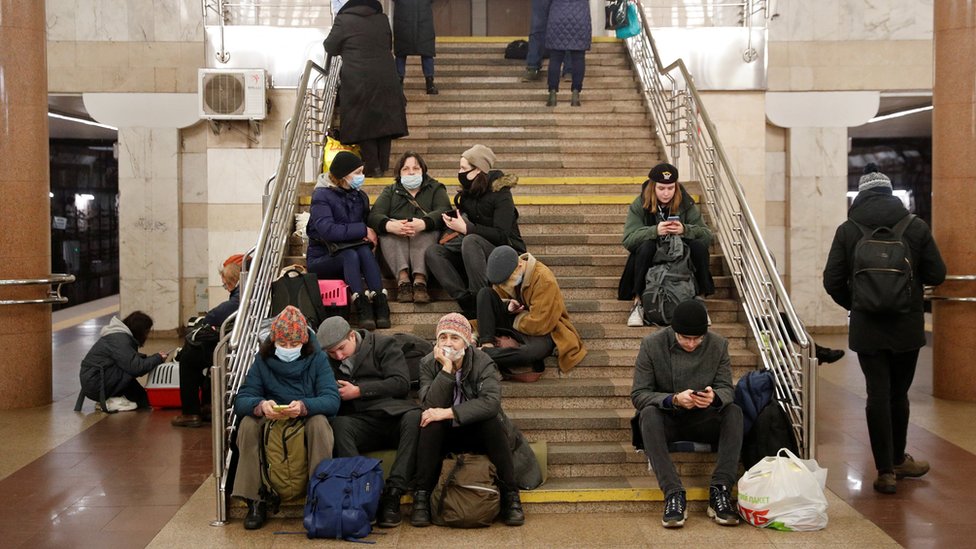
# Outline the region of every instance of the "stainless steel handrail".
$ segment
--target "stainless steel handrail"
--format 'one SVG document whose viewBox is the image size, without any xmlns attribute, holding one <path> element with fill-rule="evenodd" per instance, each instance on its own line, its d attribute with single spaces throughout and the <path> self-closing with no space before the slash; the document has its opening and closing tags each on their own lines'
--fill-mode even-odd
<svg viewBox="0 0 976 549">
<path fill-rule="evenodd" d="M 815 452 L 814 408 L 815 404 L 814 347 L 808 334 L 797 316 L 739 182 L 733 171 L 719 136 L 690 74 L 682 59 L 663 67 L 643 10 L 637 9 L 643 32 L 625 41 L 641 84 L 646 104 L 654 119 L 658 134 L 672 162 L 676 164 L 683 148 L 687 153 L 693 173 L 701 182 L 707 206 L 713 217 L 720 246 L 727 260 L 764 368 L 772 372 L 776 381 L 776 396 L 790 417 L 801 454 L 812 458 Z M 796 343 L 788 336 L 795 334 Z"/>
<path fill-rule="evenodd" d="M 303 180 L 304 170 L 310 146 L 321 141 L 331 122 L 342 58 L 327 57 L 325 69 L 311 61 L 307 62 L 297 91 L 298 95 L 292 117 L 288 124 L 280 161 L 269 195 L 256 245 L 249 253 L 250 269 L 242 279 L 241 303 L 233 329 L 221 344 L 226 351 L 224 360 L 214 366 L 213 428 L 217 493 L 217 517 L 213 524 L 224 524 L 227 514 L 227 473 L 230 463 L 229 443 L 234 431 L 233 403 L 259 346 L 259 323 L 269 314 L 271 283 L 279 270 L 293 226 L 298 184 Z M 312 153 L 313 160 L 322 156 Z"/>
<path fill-rule="evenodd" d="M 0 280 L 0 286 L 21 286 L 36 285 L 55 284 L 57 285 L 49 290 L 47 298 L 33 299 L 0 300 L 0 305 L 48 304 L 62 304 L 68 302 L 68 298 L 60 295 L 62 284 L 73 283 L 76 279 L 74 275 L 57 273 L 46 278 L 32 279 L 12 279 Z"/>
<path fill-rule="evenodd" d="M 926 300 L 937 301 L 964 302 L 976 302 L 976 297 L 948 296 L 941 296 L 933 294 L 932 292 L 936 291 L 937 287 L 927 287 L 925 289 L 925 293 L 924 297 Z M 976 275 L 947 275 L 944 280 L 951 281 L 976 281 Z"/>
</svg>

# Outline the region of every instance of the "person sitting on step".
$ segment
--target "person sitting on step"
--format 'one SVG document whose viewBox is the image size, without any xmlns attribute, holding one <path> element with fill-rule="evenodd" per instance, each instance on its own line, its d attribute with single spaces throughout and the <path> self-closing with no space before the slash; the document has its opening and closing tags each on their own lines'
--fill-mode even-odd
<svg viewBox="0 0 976 549">
<path fill-rule="evenodd" d="M 204 325 L 199 329 L 213 331 L 209 338 L 193 338 L 189 335 L 179 354 L 179 373 L 181 408 L 181 414 L 171 419 L 171 425 L 178 427 L 200 427 L 202 423 L 210 421 L 211 387 L 207 370 L 212 366 L 214 350 L 217 346 L 220 326 L 233 313 L 237 311 L 240 305 L 240 289 L 239 284 L 243 260 L 243 254 L 234 254 L 226 259 L 218 273 L 222 283 L 222 287 L 230 293 L 228 299 L 211 309 L 201 321 Z"/>
<path fill-rule="evenodd" d="M 556 278 L 550 269 L 530 253 L 519 254 L 511 246 L 498 246 L 489 256 L 487 264 L 487 277 L 492 286 L 482 289 L 477 296 L 478 312 L 479 341 L 482 350 L 492 357 L 504 375 L 510 375 L 513 369 L 522 366 L 531 366 L 536 373 L 544 370 L 543 358 L 551 355 L 554 349 L 558 350 L 560 371 L 566 373 L 582 361 L 587 351 L 577 330 L 571 321 Z"/>
<path fill-rule="evenodd" d="M 446 230 L 438 245 L 432 246 L 426 251 L 426 260 L 432 275 L 459 305 L 468 319 L 476 318 L 476 297 L 479 290 L 489 285 L 486 276 L 487 257 L 496 246 L 509 245 L 521 253 L 527 251 L 518 226 L 518 211 L 513 201 L 512 190 L 517 184 L 519 177 L 491 169 L 497 160 L 491 148 L 478 144 L 465 151 L 460 158 L 458 176 L 461 189 L 454 199 L 457 209 L 442 215 Z"/>
<path fill-rule="evenodd" d="M 360 327 L 368 330 L 391 327 L 389 305 L 386 291 L 383 287 L 379 264 L 372 250 L 378 243 L 376 232 L 367 223 L 369 212 L 369 197 L 361 190 L 364 180 L 362 161 L 353 153 L 341 151 L 334 157 L 327 174 L 322 174 L 312 193 L 310 215 L 306 230 L 309 240 L 307 255 L 307 268 L 321 279 L 343 278 L 352 293 L 352 302 Z M 365 277 L 366 287 L 362 284 Z"/>
<path fill-rule="evenodd" d="M 501 392 L 498 370 L 489 356 L 473 346 L 472 327 L 462 314 L 450 313 L 441 318 L 437 325 L 434 351 L 422 359 L 420 367 L 420 400 L 424 409 L 420 419 L 420 437 L 417 454 L 414 501 L 410 522 L 415 528 L 431 525 L 430 494 L 438 480 L 443 458 L 447 453 L 469 451 L 486 454 L 496 469 L 501 496 L 500 517 L 507 526 L 521 526 L 525 519 L 516 478 L 516 464 L 510 445 L 512 424 L 504 415 L 501 405 Z"/>
<path fill-rule="evenodd" d="M 676 307 L 671 325 L 643 338 L 636 361 L 631 396 L 637 414 L 632 424 L 635 429 L 634 437 L 638 449 L 643 448 L 666 500 L 662 523 L 665 528 L 682 527 L 687 517 L 685 490 L 669 453 L 668 443 L 681 440 L 718 444 L 716 465 L 711 478 L 707 515 L 722 525 L 737 525 L 739 521 L 736 504 L 732 501 L 731 490 L 737 479 L 737 470 L 743 438 L 743 413 L 733 402 L 734 392 L 731 376 L 731 363 L 726 338 L 708 330 L 708 317 L 705 306 L 700 300 L 685 300 Z"/>
<path fill-rule="evenodd" d="M 618 300 L 633 300 L 633 306 L 626 326 L 635 327 L 644 326 L 641 298 L 645 290 L 647 270 L 651 267 L 661 238 L 671 235 L 680 235 L 682 241 L 689 248 L 699 294 L 706 296 L 713 294 L 715 289 L 709 265 L 709 246 L 712 235 L 692 197 L 678 181 L 678 168 L 662 162 L 651 169 L 640 193 L 629 207 L 624 227 L 623 246 L 630 252 L 618 288 Z"/>
<path fill-rule="evenodd" d="M 419 154 L 414 152 L 405 152 L 396 164 L 394 183 L 384 189 L 377 198 L 369 213 L 368 224 L 378 235 L 380 250 L 387 265 L 397 277 L 397 302 L 429 303 L 430 299 L 427 288 L 426 250 L 437 243 L 440 233 L 444 226 L 442 214 L 450 211 L 451 205 L 444 185 L 429 175 L 427 165 Z"/>
<path fill-rule="evenodd" d="M 238 428 L 236 442 L 239 449 L 239 457 L 232 495 L 244 499 L 249 509 L 243 523 L 246 529 L 261 529 L 267 518 L 267 503 L 262 496 L 262 478 L 259 448 L 262 443 L 262 430 L 266 421 L 305 417 L 305 437 L 310 478 L 319 463 L 332 457 L 333 445 L 333 431 L 327 418 L 334 416 L 339 408 L 340 401 L 335 378 L 325 355 L 311 340 L 305 318 L 297 308 L 289 305 L 272 322 L 269 336 L 261 345 L 234 402 L 234 413 L 242 418 Z"/>
<path fill-rule="evenodd" d="M 167 354 L 162 352 L 148 356 L 137 352 L 145 344 L 153 325 L 153 319 L 141 311 L 134 311 L 122 320 L 115 316 L 101 331 L 99 338 L 82 360 L 79 374 L 82 390 L 86 397 L 98 403 L 104 391 L 106 412 L 125 411 L 150 408 L 147 392 L 136 378 L 149 373 L 167 360 Z"/>
<path fill-rule="evenodd" d="M 410 380 L 407 364 L 400 346 L 392 336 L 381 335 L 364 330 L 352 330 L 346 320 L 337 315 L 323 321 L 317 332 L 317 338 L 338 381 L 341 404 L 337 415 L 331 419 L 335 440 L 335 457 L 353 457 L 371 451 L 395 448 L 397 452 L 376 515 L 377 524 L 384 528 L 395 527 L 401 523 L 400 500 L 412 482 L 420 424 L 420 408 L 409 396 Z"/>
</svg>

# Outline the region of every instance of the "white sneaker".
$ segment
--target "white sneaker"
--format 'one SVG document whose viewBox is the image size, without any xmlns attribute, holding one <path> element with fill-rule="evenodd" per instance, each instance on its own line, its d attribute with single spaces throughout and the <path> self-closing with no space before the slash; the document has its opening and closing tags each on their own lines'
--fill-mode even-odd
<svg viewBox="0 0 976 549">
<path fill-rule="evenodd" d="M 137 404 L 128 400 L 124 397 L 120 396 L 121 397 L 113 397 L 106 399 L 106 406 L 110 412 L 132 411 L 137 409 Z"/>
<path fill-rule="evenodd" d="M 640 302 L 635 303 L 627 322 L 627 327 L 640 327 L 644 326 L 644 310 Z"/>
</svg>

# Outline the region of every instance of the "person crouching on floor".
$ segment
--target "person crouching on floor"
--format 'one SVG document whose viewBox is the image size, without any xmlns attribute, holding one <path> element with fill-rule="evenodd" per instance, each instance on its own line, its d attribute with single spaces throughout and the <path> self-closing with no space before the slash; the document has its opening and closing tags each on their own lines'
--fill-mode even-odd
<svg viewBox="0 0 976 549">
<path fill-rule="evenodd" d="M 306 319 L 296 307 L 288 306 L 273 321 L 269 338 L 263 342 L 234 402 L 235 414 L 242 417 L 237 435 L 237 444 L 240 454 L 234 485 L 233 495 L 245 500 L 249 509 L 244 521 L 245 529 L 261 529 L 267 518 L 267 502 L 261 498 L 262 478 L 259 448 L 262 443 L 262 427 L 266 421 L 302 417 L 306 417 L 305 436 L 310 478 L 321 461 L 332 457 L 333 445 L 333 433 L 328 418 L 335 416 L 339 408 L 340 400 L 336 382 L 326 356 L 310 339 Z"/>
<path fill-rule="evenodd" d="M 679 440 L 718 443 L 717 462 L 711 478 L 707 514 L 719 524 L 734 526 L 740 522 L 730 491 L 736 480 L 743 435 L 743 413 L 734 403 L 728 340 L 709 330 L 706 307 L 699 300 L 687 300 L 676 306 L 672 326 L 657 331 L 643 339 L 636 362 L 631 397 L 637 412 L 635 419 L 635 443 L 640 440 L 665 498 L 665 508 L 662 523 L 665 528 L 682 527 L 687 517 L 686 493 L 668 450 L 669 443 Z"/>
</svg>

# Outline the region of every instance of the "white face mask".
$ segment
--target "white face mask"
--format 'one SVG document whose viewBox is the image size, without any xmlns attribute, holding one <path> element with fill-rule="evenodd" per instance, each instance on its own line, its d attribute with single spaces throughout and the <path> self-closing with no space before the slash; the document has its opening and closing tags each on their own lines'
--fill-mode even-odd
<svg viewBox="0 0 976 549">
<path fill-rule="evenodd" d="M 300 355 L 302 347 L 301 346 L 293 348 L 285 348 L 280 346 L 276 344 L 275 353 L 278 358 L 284 362 L 291 362 L 296 360 Z"/>
<path fill-rule="evenodd" d="M 400 177 L 400 182 L 406 189 L 411 190 L 418 188 L 421 184 L 423 180 L 423 174 L 419 174 L 417 175 L 405 175 Z"/>
<path fill-rule="evenodd" d="M 447 346 L 441 346 L 441 350 L 444 356 L 449 360 L 453 362 L 463 357 L 465 353 L 465 349 L 457 350 L 451 347 Z"/>
</svg>

